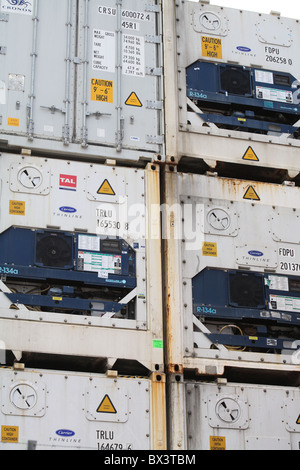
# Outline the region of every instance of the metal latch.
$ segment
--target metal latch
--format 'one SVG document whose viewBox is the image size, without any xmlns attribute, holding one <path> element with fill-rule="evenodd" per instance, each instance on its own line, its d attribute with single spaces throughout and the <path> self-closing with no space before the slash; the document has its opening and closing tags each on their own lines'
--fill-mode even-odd
<svg viewBox="0 0 300 470">
<path fill-rule="evenodd" d="M 110 116 L 113 114 L 109 113 L 104 113 L 97 111 L 95 112 L 91 112 L 93 113 L 87 112 L 86 115 L 87 117 L 91 116 L 95 116 L 97 120 L 101 117 L 104 116 Z"/>
<path fill-rule="evenodd" d="M 43 109 L 47 109 L 51 111 L 51 114 L 53 114 L 57 111 L 61 112 L 62 113 L 66 113 L 66 111 L 56 107 L 57 106 L 51 105 L 53 106 L 39 106 Z"/>
</svg>

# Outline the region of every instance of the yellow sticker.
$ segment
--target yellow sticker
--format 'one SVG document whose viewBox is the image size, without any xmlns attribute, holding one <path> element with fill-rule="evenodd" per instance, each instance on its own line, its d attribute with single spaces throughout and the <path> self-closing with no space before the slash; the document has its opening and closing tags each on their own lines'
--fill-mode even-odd
<svg viewBox="0 0 300 470">
<path fill-rule="evenodd" d="M 260 201 L 260 198 L 252 185 L 248 187 L 245 193 L 243 198 L 247 200 L 253 200 Z"/>
<path fill-rule="evenodd" d="M 141 107 L 143 106 L 141 102 L 135 92 L 132 92 L 126 101 L 125 104 L 130 106 Z"/>
<path fill-rule="evenodd" d="M 226 438 L 221 436 L 210 436 L 210 450 L 226 450 Z"/>
<path fill-rule="evenodd" d="M 99 194 L 108 195 L 115 195 L 115 193 L 112 187 L 107 179 L 106 178 L 100 187 L 97 193 Z"/>
<path fill-rule="evenodd" d="M 8 118 L 7 125 L 10 126 L 19 127 L 19 119 L 15 118 Z"/>
<path fill-rule="evenodd" d="M 25 201 L 16 201 L 10 200 L 9 203 L 9 214 L 12 215 L 18 215 L 25 216 Z"/>
<path fill-rule="evenodd" d="M 297 425 L 300 425 L 300 414 L 296 422 Z"/>
<path fill-rule="evenodd" d="M 217 59 L 222 59 L 222 41 L 220 38 L 216 38 L 203 36 L 201 37 L 202 49 L 202 56 L 205 57 Z"/>
<path fill-rule="evenodd" d="M 202 255 L 204 256 L 208 256 L 217 257 L 217 243 L 204 242 L 202 246 Z"/>
<path fill-rule="evenodd" d="M 10 442 L 11 443 L 18 443 L 19 441 L 19 427 L 13 426 L 1 426 L 1 442 L 6 443 Z"/>
<path fill-rule="evenodd" d="M 259 159 L 254 151 L 251 146 L 249 146 L 244 155 L 243 158 L 245 160 L 255 161 L 259 161 Z"/>
<path fill-rule="evenodd" d="M 111 413 L 116 414 L 117 412 L 109 396 L 107 395 L 105 395 L 97 410 L 98 413 Z"/>
<path fill-rule="evenodd" d="M 91 81 L 91 100 L 93 101 L 97 101 L 107 103 L 113 103 L 113 81 L 109 80 L 100 79 L 96 79 L 92 78 Z"/>
</svg>

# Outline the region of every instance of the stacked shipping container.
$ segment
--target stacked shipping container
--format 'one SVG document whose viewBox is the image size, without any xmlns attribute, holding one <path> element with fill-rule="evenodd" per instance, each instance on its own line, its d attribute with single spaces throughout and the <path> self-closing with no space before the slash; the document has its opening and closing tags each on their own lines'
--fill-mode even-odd
<svg viewBox="0 0 300 470">
<path fill-rule="evenodd" d="M 265 15 L 214 6 L 206 2 L 179 2 L 165 1 L 164 16 L 165 71 L 166 86 L 166 162 L 163 180 L 165 209 L 163 237 L 165 249 L 165 296 L 166 308 L 168 397 L 171 404 L 169 418 L 169 442 L 172 449 L 208 449 L 299 448 L 299 397 L 298 393 L 299 355 L 298 233 L 299 193 L 298 183 L 299 165 L 299 65 L 296 51 L 300 33 L 298 21 L 282 18 L 278 15 Z M 268 417 L 273 414 L 271 401 L 284 412 L 272 421 Z M 285 403 L 285 397 L 292 397 L 290 404 Z"/>
<path fill-rule="evenodd" d="M 142 4 L 135 0 L 99 2 L 95 0 L 81 0 L 13 2 L 2 0 L 0 15 L 1 52 L 0 56 L 1 228 L 1 279 L 0 308 L 2 363 L 19 370 L 1 369 L 1 448 L 73 448 L 109 450 L 166 449 L 165 382 L 164 374 L 160 216 L 160 162 L 164 151 L 163 129 L 162 20 L 160 2 L 152 0 Z"/>
</svg>

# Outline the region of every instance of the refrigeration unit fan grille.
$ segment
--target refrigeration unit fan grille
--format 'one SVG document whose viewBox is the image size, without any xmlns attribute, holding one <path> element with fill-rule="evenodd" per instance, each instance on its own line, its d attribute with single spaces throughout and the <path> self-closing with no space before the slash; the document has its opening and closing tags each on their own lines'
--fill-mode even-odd
<svg viewBox="0 0 300 470">
<path fill-rule="evenodd" d="M 255 274 L 249 273 L 230 273 L 229 278 L 230 297 L 230 301 L 231 305 L 240 307 L 261 308 L 265 307 L 265 301 L 263 281 L 263 277 Z"/>
<path fill-rule="evenodd" d="M 252 92 L 251 87 L 251 78 L 250 71 L 230 66 L 225 66 L 220 69 L 220 77 L 221 89 L 226 92 L 230 94 L 246 96 L 250 96 Z"/>
<path fill-rule="evenodd" d="M 36 255 L 35 259 L 37 265 L 46 267 L 59 268 L 64 268 L 64 269 L 73 267 L 73 260 L 72 237 L 65 234 L 49 233 L 37 233 L 36 242 Z"/>
</svg>

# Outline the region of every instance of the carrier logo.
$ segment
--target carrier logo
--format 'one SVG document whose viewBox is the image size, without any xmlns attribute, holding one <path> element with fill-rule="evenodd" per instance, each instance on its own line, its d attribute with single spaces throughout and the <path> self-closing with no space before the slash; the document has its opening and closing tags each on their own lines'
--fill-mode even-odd
<svg viewBox="0 0 300 470">
<path fill-rule="evenodd" d="M 60 211 L 66 213 L 76 213 L 77 211 L 78 210 L 72 207 L 67 206 L 63 206 L 59 208 Z"/>
<path fill-rule="evenodd" d="M 249 250 L 248 254 L 255 257 L 262 257 L 264 254 L 262 252 L 254 250 L 250 251 Z"/>
<path fill-rule="evenodd" d="M 57 430 L 56 433 L 58 436 L 67 437 L 71 437 L 75 435 L 75 432 L 74 432 L 70 430 L 64 429 L 59 429 L 61 430 Z"/>
<path fill-rule="evenodd" d="M 18 0 L 2 0 L 1 5 L 1 11 L 4 11 L 8 13 L 18 13 L 23 14 L 32 15 L 32 1 Z"/>
<path fill-rule="evenodd" d="M 242 46 L 239 46 L 235 48 L 241 52 L 247 52 L 247 53 L 251 52 L 251 49 L 247 47 Z"/>
<path fill-rule="evenodd" d="M 65 190 L 76 191 L 77 185 L 77 176 L 71 175 L 60 174 L 59 181 L 59 189 Z"/>
</svg>

